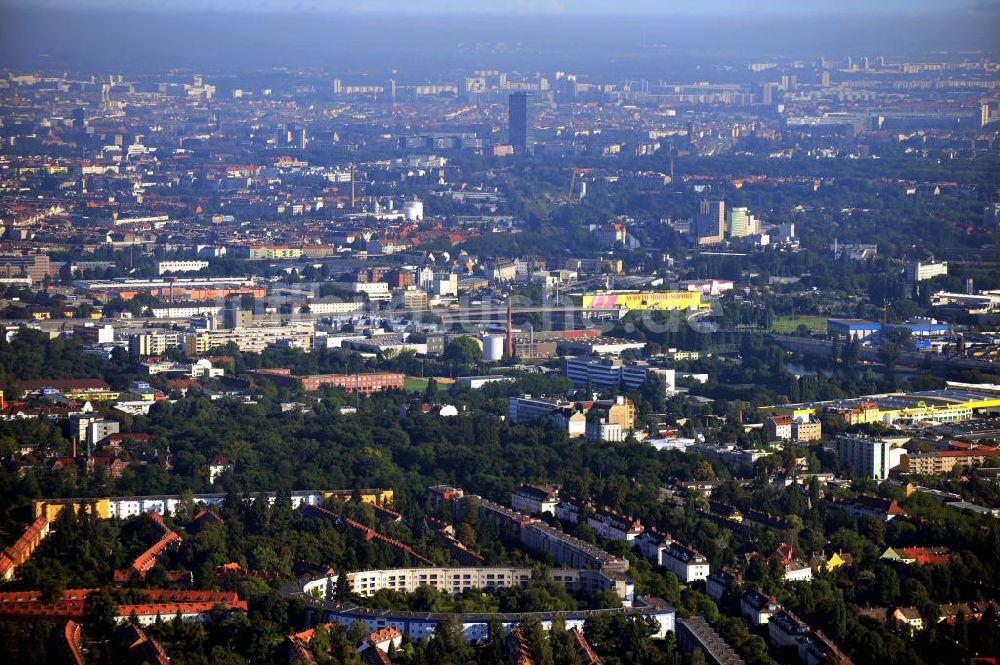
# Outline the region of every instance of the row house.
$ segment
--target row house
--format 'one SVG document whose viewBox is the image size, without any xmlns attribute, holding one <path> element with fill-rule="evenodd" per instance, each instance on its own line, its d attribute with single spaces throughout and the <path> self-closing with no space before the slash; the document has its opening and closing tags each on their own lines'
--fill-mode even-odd
<svg viewBox="0 0 1000 665">
<path fill-rule="evenodd" d="M 39 517 L 33 522 L 27 526 L 21 535 L 14 543 L 0 551 L 0 580 L 9 581 L 13 578 L 16 567 L 25 563 L 44 538 L 49 534 L 50 524 L 48 520 L 43 517 Z"/>
<path fill-rule="evenodd" d="M 706 592 L 708 596 L 717 602 L 721 600 L 734 584 L 741 582 L 741 578 L 734 574 L 724 570 L 715 570 L 710 573 L 706 580 Z"/>
<path fill-rule="evenodd" d="M 821 631 L 815 631 L 793 614 L 784 609 L 771 616 L 768 622 L 768 638 L 772 646 L 778 649 L 794 649 L 799 661 L 800 665 L 818 665 L 823 662 L 838 665 L 850 665 L 850 661 Z"/>
<path fill-rule="evenodd" d="M 899 516 L 905 516 L 906 512 L 900 507 L 896 501 L 867 496 L 861 496 L 856 498 L 842 501 L 831 500 L 830 506 L 836 509 L 843 510 L 855 518 L 868 517 L 873 517 L 884 522 L 887 522 Z"/>
<path fill-rule="evenodd" d="M 812 580 L 812 569 L 810 565 L 806 563 L 795 555 L 793 547 L 786 543 L 781 543 L 770 557 L 773 559 L 777 559 L 782 565 L 784 572 L 783 579 L 786 581 L 808 581 Z"/>
<path fill-rule="evenodd" d="M 512 494 L 511 505 L 515 510 L 531 514 L 542 514 L 547 513 L 555 515 L 559 499 L 558 489 L 552 487 L 523 484 Z"/>
<path fill-rule="evenodd" d="M 151 625 L 164 617 L 173 617 L 179 615 L 184 622 L 207 622 L 220 610 L 226 613 L 247 612 L 248 606 L 246 600 L 241 600 L 235 592 L 187 591 L 156 589 L 143 589 L 140 596 L 134 599 L 143 601 L 117 606 L 115 621 L 120 624 L 129 621 L 133 613 L 141 626 Z M 45 602 L 40 591 L 0 592 L 0 620 L 29 621 L 79 620 L 83 615 L 86 597 L 95 589 L 66 589 L 61 600 L 54 602 Z"/>
<path fill-rule="evenodd" d="M 673 541 L 663 553 L 660 565 L 676 575 L 681 582 L 686 584 L 698 580 L 704 580 L 708 577 L 710 570 L 709 562 L 705 556 L 693 549 Z"/>
<path fill-rule="evenodd" d="M 763 626 L 767 624 L 772 616 L 774 615 L 781 609 L 774 597 L 769 596 L 758 590 L 752 590 L 744 594 L 740 601 L 741 613 L 743 616 L 752 627 Z"/>
<path fill-rule="evenodd" d="M 637 536 L 633 542 L 633 547 L 637 549 L 644 558 L 651 560 L 659 564 L 662 560 L 663 554 L 673 541 L 670 535 L 661 533 L 651 528 L 646 528 L 642 533 Z"/>
<path fill-rule="evenodd" d="M 593 528 L 599 537 L 609 540 L 616 540 L 630 542 L 634 541 L 643 531 L 642 523 L 637 519 L 623 515 L 609 509 L 603 508 L 595 511 L 587 520 L 588 525 Z"/>
<path fill-rule="evenodd" d="M 316 505 L 303 506 L 303 515 L 308 518 L 319 518 L 324 519 L 344 528 L 365 541 L 375 541 L 391 548 L 407 557 L 417 564 L 427 566 L 435 566 L 434 562 L 419 554 L 410 546 L 383 534 L 352 519 L 340 515 Z"/>
<path fill-rule="evenodd" d="M 161 534 L 157 542 L 138 556 L 127 569 L 115 571 L 114 576 L 116 582 L 121 583 L 135 578 L 144 579 L 148 572 L 169 549 L 174 549 L 180 545 L 182 538 L 165 524 L 161 515 L 155 512 L 149 512 L 149 517 Z M 182 574 L 173 576 L 178 579 L 188 575 Z"/>
</svg>

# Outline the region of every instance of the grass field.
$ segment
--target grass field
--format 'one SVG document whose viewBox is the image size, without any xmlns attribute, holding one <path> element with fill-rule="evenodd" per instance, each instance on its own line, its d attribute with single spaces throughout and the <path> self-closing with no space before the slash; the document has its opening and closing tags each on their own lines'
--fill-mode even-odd
<svg viewBox="0 0 1000 665">
<path fill-rule="evenodd" d="M 772 330 L 777 333 L 787 334 L 795 332 L 800 325 L 806 325 L 811 331 L 822 332 L 826 332 L 827 322 L 827 317 L 815 316 L 797 316 L 794 318 L 786 316 L 784 317 L 778 317 L 773 321 Z"/>
<path fill-rule="evenodd" d="M 426 389 L 428 379 L 424 378 L 410 376 L 406 376 L 404 380 L 404 385 L 403 387 L 405 391 L 423 393 Z"/>
</svg>

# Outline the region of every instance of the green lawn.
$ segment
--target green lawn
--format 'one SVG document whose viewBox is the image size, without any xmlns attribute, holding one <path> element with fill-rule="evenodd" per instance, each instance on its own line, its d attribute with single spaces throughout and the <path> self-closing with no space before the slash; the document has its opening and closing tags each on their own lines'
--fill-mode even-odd
<svg viewBox="0 0 1000 665">
<path fill-rule="evenodd" d="M 412 392 L 423 393 L 426 389 L 428 379 L 424 378 L 410 376 L 406 376 L 404 380 L 404 385 L 403 387 L 405 391 Z"/>
<path fill-rule="evenodd" d="M 795 332 L 800 325 L 806 325 L 811 331 L 822 332 L 826 333 L 827 325 L 827 317 L 802 315 L 794 318 L 788 316 L 778 317 L 773 321 L 772 330 L 777 333 L 787 334 Z"/>
</svg>

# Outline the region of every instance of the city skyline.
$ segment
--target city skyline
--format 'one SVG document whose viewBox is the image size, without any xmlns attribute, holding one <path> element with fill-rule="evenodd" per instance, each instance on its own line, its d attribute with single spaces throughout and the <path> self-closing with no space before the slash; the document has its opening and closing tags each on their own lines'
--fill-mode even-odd
<svg viewBox="0 0 1000 665">
<path fill-rule="evenodd" d="M 766 1 L 431 0 L 0 0 L 0 664 L 203 665 L 985 665 L 1000 643 L 1000 0 L 778 0 Z"/>
</svg>

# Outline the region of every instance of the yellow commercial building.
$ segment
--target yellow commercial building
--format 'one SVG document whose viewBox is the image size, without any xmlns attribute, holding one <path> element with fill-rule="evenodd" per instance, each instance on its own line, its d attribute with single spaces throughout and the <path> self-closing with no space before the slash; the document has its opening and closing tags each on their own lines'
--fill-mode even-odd
<svg viewBox="0 0 1000 665">
<path fill-rule="evenodd" d="M 956 422 L 972 418 L 978 410 L 1000 408 L 1000 392 L 990 390 L 988 386 L 963 385 L 945 389 L 910 393 L 895 393 L 864 396 L 859 398 L 797 404 L 779 405 L 761 408 L 763 412 L 784 415 L 794 418 L 804 418 L 821 412 L 838 416 L 846 425 L 908 423 L 928 421 L 939 422 Z"/>
<path fill-rule="evenodd" d="M 116 401 L 120 399 L 123 394 L 119 391 L 106 390 L 67 390 L 62 393 L 66 398 L 78 401 Z"/>
<path fill-rule="evenodd" d="M 55 520 L 62 510 L 68 508 L 78 514 L 91 514 L 100 519 L 126 518 L 151 512 L 162 514 L 175 511 L 181 499 L 181 495 L 158 495 L 154 496 L 144 496 L 92 498 L 41 499 L 33 501 L 33 511 L 35 518 L 44 517 L 51 522 Z M 330 498 L 338 498 L 350 502 L 356 491 L 350 490 L 291 491 L 292 506 L 297 508 L 306 505 L 320 505 Z M 362 503 L 390 506 L 393 500 L 393 489 L 357 489 Z M 193 494 L 195 504 L 218 507 L 224 503 L 225 493 Z M 271 503 L 276 499 L 276 493 L 267 492 L 250 495 L 254 497 L 265 496 Z"/>
<path fill-rule="evenodd" d="M 702 293 L 695 291 L 669 291 L 667 292 L 616 293 L 603 293 L 584 295 L 582 301 L 582 309 L 586 311 L 615 310 L 659 310 L 664 311 L 709 309 L 710 305 L 701 301 Z"/>
<path fill-rule="evenodd" d="M 64 508 L 68 508 L 77 513 L 93 514 L 100 519 L 108 519 L 109 513 L 110 499 L 105 498 L 101 499 L 45 499 L 33 501 L 34 518 L 44 517 L 50 522 L 54 521 Z"/>
</svg>

